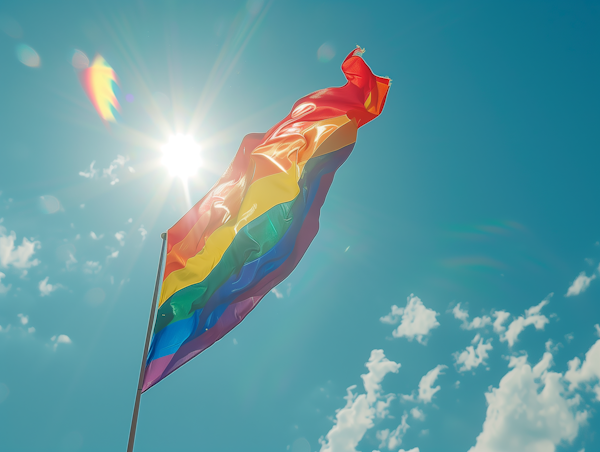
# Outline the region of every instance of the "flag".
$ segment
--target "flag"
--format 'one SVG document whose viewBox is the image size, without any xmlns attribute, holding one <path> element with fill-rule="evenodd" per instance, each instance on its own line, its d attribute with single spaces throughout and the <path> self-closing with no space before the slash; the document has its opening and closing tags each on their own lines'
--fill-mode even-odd
<svg viewBox="0 0 600 452">
<path fill-rule="evenodd" d="M 295 102 L 290 114 L 264 134 L 250 134 L 244 138 L 231 166 L 209 192 L 167 232 L 167 254 L 158 311 L 144 378 L 143 391 L 148 389 L 220 339 L 242 321 L 267 293 L 286 278 L 297 265 L 318 231 L 320 211 L 336 171 L 353 150 L 358 128 L 380 115 L 390 84 L 390 79 L 375 76 L 362 58 L 363 51 L 359 48 L 349 54 L 341 66 L 348 82 L 342 87 L 322 89 Z"/>
</svg>

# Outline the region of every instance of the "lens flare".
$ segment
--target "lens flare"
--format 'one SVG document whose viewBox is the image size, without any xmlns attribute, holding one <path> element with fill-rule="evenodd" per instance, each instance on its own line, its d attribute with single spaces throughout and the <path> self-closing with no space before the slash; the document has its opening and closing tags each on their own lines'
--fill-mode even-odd
<svg viewBox="0 0 600 452">
<path fill-rule="evenodd" d="M 195 174 L 201 166 L 202 162 L 200 158 L 201 147 L 197 144 L 191 136 L 178 134 L 170 138 L 169 142 L 162 147 L 163 156 L 162 163 L 168 168 L 170 175 L 186 180 Z"/>
<path fill-rule="evenodd" d="M 25 44 L 19 44 L 16 48 L 17 57 L 21 63 L 29 67 L 35 68 L 40 66 L 41 60 L 38 54 L 34 49 L 29 46 Z"/>
</svg>

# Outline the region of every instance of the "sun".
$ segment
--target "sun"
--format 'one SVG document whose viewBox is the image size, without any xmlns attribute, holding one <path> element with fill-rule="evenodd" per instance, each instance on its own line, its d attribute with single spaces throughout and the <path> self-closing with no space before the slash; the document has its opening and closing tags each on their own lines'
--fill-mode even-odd
<svg viewBox="0 0 600 452">
<path fill-rule="evenodd" d="M 163 153 L 162 162 L 173 177 L 178 177 L 184 181 L 195 175 L 203 163 L 200 157 L 201 151 L 201 146 L 194 141 L 193 137 L 186 135 L 178 134 L 171 137 L 167 143 L 163 145 L 161 149 Z"/>
</svg>

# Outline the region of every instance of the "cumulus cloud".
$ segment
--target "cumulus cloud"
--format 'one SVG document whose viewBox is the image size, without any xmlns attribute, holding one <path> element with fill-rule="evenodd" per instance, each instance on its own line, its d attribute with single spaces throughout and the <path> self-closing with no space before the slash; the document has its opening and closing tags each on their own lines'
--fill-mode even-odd
<svg viewBox="0 0 600 452">
<path fill-rule="evenodd" d="M 373 421 L 378 414 L 376 403 L 379 399 L 389 400 L 388 396 L 381 395 L 381 382 L 387 373 L 397 373 L 401 364 L 388 360 L 385 356 L 383 350 L 373 350 L 368 361 L 365 365 L 370 371 L 362 376 L 363 382 L 366 394 L 356 394 L 352 392 L 356 387 L 356 385 L 349 387 L 345 398 L 346 404 L 343 408 L 337 411 L 335 424 L 325 437 L 320 437 L 321 452 L 356 452 L 356 447 L 368 429 L 374 426 Z M 379 416 L 383 415 L 386 410 L 379 410 Z"/>
<path fill-rule="evenodd" d="M 80 171 L 79 174 L 80 176 L 91 179 L 96 175 L 97 171 L 94 167 L 96 161 L 93 161 L 90 166 L 90 167 L 89 171 Z"/>
<path fill-rule="evenodd" d="M 390 450 L 394 450 L 398 448 L 402 443 L 402 439 L 409 427 L 407 423 L 408 414 L 406 413 L 402 416 L 400 425 L 396 429 L 391 431 L 388 429 L 383 430 L 376 433 L 377 439 L 381 441 L 379 447 L 382 448 L 386 447 Z"/>
<path fill-rule="evenodd" d="M 21 313 L 16 316 L 20 319 L 20 323 L 23 325 L 27 325 L 29 321 L 29 317 L 28 316 Z"/>
<path fill-rule="evenodd" d="M 59 344 L 70 344 L 73 342 L 72 341 L 67 335 L 61 334 L 57 336 L 56 335 L 51 338 L 51 340 L 53 343 L 53 350 L 56 350 Z"/>
<path fill-rule="evenodd" d="M 488 351 L 492 350 L 491 340 L 485 343 L 479 334 L 475 337 L 474 342 L 480 341 L 479 342 L 476 349 L 473 345 L 469 346 L 463 351 L 459 355 L 458 351 L 454 354 L 456 365 L 461 367 L 457 370 L 460 372 L 468 371 L 482 364 L 485 364 L 485 361 L 488 357 Z"/>
<path fill-rule="evenodd" d="M 570 383 L 570 390 L 573 390 L 577 388 L 582 384 L 589 384 L 593 382 L 597 382 L 593 389 L 594 393 L 595 391 L 597 401 L 600 401 L 600 384 L 597 383 L 600 379 L 600 340 L 598 340 L 588 351 L 583 362 L 577 357 L 568 362 L 568 370 L 565 375 L 565 379 Z"/>
<path fill-rule="evenodd" d="M 146 229 L 145 229 L 143 225 L 142 224 L 138 230 L 140 233 L 143 241 L 144 240 L 145 240 L 148 233 Z"/>
<path fill-rule="evenodd" d="M 61 287 L 63 287 L 59 284 L 48 284 L 49 278 L 50 277 L 46 277 L 45 279 L 39 282 L 38 287 L 40 291 L 41 297 L 47 296 L 54 291 Z"/>
<path fill-rule="evenodd" d="M 424 337 L 428 335 L 430 331 L 440 325 L 436 318 L 438 314 L 436 311 L 426 308 L 419 298 L 411 294 L 407 299 L 407 305 L 403 308 L 393 305 L 390 313 L 380 319 L 381 323 L 392 324 L 396 324 L 401 319 L 400 325 L 394 330 L 392 334 L 394 338 L 405 337 L 411 342 L 416 336 L 417 341 L 422 344 L 426 344 Z"/>
<path fill-rule="evenodd" d="M 596 278 L 595 274 L 589 277 L 586 276 L 585 272 L 581 272 L 578 276 L 573 282 L 569 288 L 565 296 L 567 297 L 576 296 L 585 291 L 589 286 L 592 280 Z"/>
<path fill-rule="evenodd" d="M 92 261 L 88 261 L 84 264 L 83 268 L 83 272 L 87 274 L 95 274 L 99 273 L 102 267 L 99 262 Z"/>
<path fill-rule="evenodd" d="M 11 231 L 10 234 L 6 235 L 6 229 L 0 225 L 0 267 L 7 268 L 11 265 L 16 268 L 25 269 L 36 266 L 41 262 L 37 259 L 32 259 L 36 249 L 40 249 L 41 245 L 39 241 L 31 241 L 26 238 L 23 238 L 22 243 L 15 248 L 16 235 L 14 231 Z"/>
<path fill-rule="evenodd" d="M 521 316 L 512 321 L 505 333 L 499 335 L 502 342 L 507 341 L 509 346 L 512 347 L 517 340 L 519 335 L 527 326 L 532 325 L 538 330 L 543 330 L 545 325 L 550 322 L 545 315 L 539 314 L 542 308 L 549 303 L 549 298 L 554 294 L 548 294 L 550 295 L 537 305 L 526 310 L 524 316 Z"/>
<path fill-rule="evenodd" d="M 462 329 L 469 330 L 483 328 L 488 325 L 492 323 L 489 316 L 476 317 L 470 322 L 468 321 L 469 317 L 468 311 L 460 309 L 461 303 L 458 303 L 453 309 L 453 313 L 454 317 L 462 322 L 461 327 Z"/>
<path fill-rule="evenodd" d="M 428 403 L 432 401 L 432 398 L 436 392 L 437 392 L 442 388 L 439 386 L 433 387 L 437 378 L 440 375 L 441 371 L 448 367 L 444 365 L 438 365 L 424 376 L 421 379 L 418 386 L 418 399 L 424 402 L 424 403 Z"/>
<path fill-rule="evenodd" d="M 558 444 L 566 441 L 570 443 L 576 438 L 580 426 L 585 423 L 588 416 L 587 411 L 577 411 L 578 397 L 567 398 L 563 387 L 561 374 L 547 371 L 552 363 L 552 355 L 546 352 L 540 362 L 532 368 L 527 362 L 527 356 L 511 357 L 509 365 L 510 370 L 502 379 L 498 387 L 485 394 L 488 406 L 483 428 L 470 452 L 497 452 L 520 451 L 554 452 Z"/>
<path fill-rule="evenodd" d="M 279 291 L 275 286 L 271 291 L 276 297 L 278 299 L 280 299 L 284 297 L 283 293 Z"/>
<path fill-rule="evenodd" d="M 10 290 L 12 286 L 11 284 L 5 285 L 2 283 L 2 279 L 6 277 L 6 276 L 4 273 L 0 272 L 0 295 L 4 295 L 5 294 Z"/>
</svg>

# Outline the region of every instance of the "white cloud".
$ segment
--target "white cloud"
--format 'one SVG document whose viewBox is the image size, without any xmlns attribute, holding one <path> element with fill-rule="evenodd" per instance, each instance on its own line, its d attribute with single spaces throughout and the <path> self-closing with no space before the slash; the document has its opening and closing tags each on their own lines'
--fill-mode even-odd
<svg viewBox="0 0 600 452">
<path fill-rule="evenodd" d="M 424 337 L 428 335 L 431 330 L 439 326 L 439 322 L 436 320 L 437 312 L 433 310 L 426 308 L 419 298 L 412 294 L 407 299 L 407 306 L 404 308 L 400 308 L 395 305 L 392 306 L 390 314 L 380 318 L 380 322 L 388 324 L 396 324 L 401 317 L 401 324 L 394 330 L 392 334 L 394 338 L 405 337 L 411 342 L 416 336 L 418 342 L 425 345 Z"/>
<path fill-rule="evenodd" d="M 504 452 L 521 451 L 554 452 L 558 444 L 565 441 L 571 442 L 577 437 L 579 426 L 585 423 L 588 415 L 586 411 L 575 411 L 579 401 L 579 397 L 566 398 L 561 380 L 562 374 L 547 371 L 552 362 L 552 355 L 546 352 L 538 364 L 532 368 L 527 362 L 527 356 L 511 357 L 509 365 L 512 369 L 501 380 L 498 388 L 494 388 L 486 394 L 488 408 L 482 431 L 477 438 L 476 443 L 468 452 Z"/>
<path fill-rule="evenodd" d="M 67 335 L 61 334 L 57 336 L 56 335 L 51 338 L 51 340 L 54 344 L 53 345 L 53 350 L 56 350 L 59 344 L 70 344 L 73 342 L 72 341 Z"/>
<path fill-rule="evenodd" d="M 505 331 L 506 329 L 503 325 L 506 320 L 510 317 L 510 313 L 505 311 L 497 311 L 492 314 L 496 319 L 493 323 L 493 330 L 499 335 Z"/>
<path fill-rule="evenodd" d="M 275 298 L 279 299 L 283 298 L 284 295 L 275 287 L 270 291 L 277 297 Z"/>
<path fill-rule="evenodd" d="M 67 270 L 70 269 L 71 265 L 75 264 L 78 262 L 74 256 L 71 252 L 68 252 L 69 256 L 66 262 L 66 266 Z"/>
<path fill-rule="evenodd" d="M 572 296 L 576 296 L 585 291 L 589 286 L 592 280 L 596 279 L 596 275 L 594 274 L 590 277 L 586 276 L 585 272 L 581 272 L 577 278 L 573 282 L 569 288 L 565 296 L 568 297 Z"/>
<path fill-rule="evenodd" d="M 115 232 L 115 237 L 119 242 L 121 246 L 124 246 L 125 242 L 124 241 L 125 233 L 124 231 L 120 231 L 116 233 Z"/>
<path fill-rule="evenodd" d="M 126 223 L 127 224 L 131 224 L 133 221 L 133 219 L 131 218 L 129 218 Z"/>
<path fill-rule="evenodd" d="M 62 287 L 60 284 L 50 284 L 48 283 L 49 277 L 46 277 L 44 280 L 40 281 L 38 285 L 41 295 L 41 297 L 47 296 L 54 291 Z"/>
<path fill-rule="evenodd" d="M 87 274 L 96 274 L 100 271 L 102 267 L 99 262 L 89 261 L 88 261 L 84 264 L 83 268 L 83 272 Z"/>
<path fill-rule="evenodd" d="M 462 322 L 461 327 L 462 329 L 469 330 L 483 328 L 488 325 L 492 323 L 489 316 L 476 317 L 469 323 L 468 319 L 469 315 L 467 310 L 462 310 L 460 307 L 461 303 L 458 303 L 453 309 L 453 313 L 454 317 Z"/>
<path fill-rule="evenodd" d="M 570 384 L 570 390 L 574 390 L 584 383 L 587 384 L 600 380 L 600 338 L 587 352 L 583 362 L 577 357 L 568 362 L 568 370 L 565 374 L 565 378 Z M 597 383 L 593 388 L 594 393 L 595 392 L 597 401 L 600 401 L 600 384 Z"/>
<path fill-rule="evenodd" d="M 372 428 L 374 424 L 373 420 L 377 416 L 376 401 L 386 396 L 381 395 L 381 382 L 388 373 L 397 373 L 401 364 L 388 360 L 385 356 L 383 350 L 373 350 L 367 363 L 365 364 L 369 372 L 361 376 L 363 380 L 366 394 L 356 394 L 352 392 L 356 387 L 356 385 L 349 387 L 345 398 L 346 404 L 343 408 L 337 411 L 334 425 L 324 438 L 320 437 L 321 452 L 356 452 L 356 447 L 368 429 Z"/>
<path fill-rule="evenodd" d="M 402 442 L 402 439 L 409 427 L 406 421 L 409 415 L 405 413 L 401 419 L 401 423 L 395 430 L 391 431 L 388 429 L 376 432 L 376 436 L 381 442 L 379 446 L 381 448 L 387 447 L 390 450 L 394 450 L 400 446 Z"/>
<path fill-rule="evenodd" d="M 596 334 L 600 337 L 600 324 L 595 324 L 594 326 L 596 330 Z"/>
<path fill-rule="evenodd" d="M 28 240 L 27 238 L 23 238 L 21 245 L 15 247 L 16 235 L 13 230 L 9 235 L 6 235 L 6 229 L 0 226 L 0 266 L 6 268 L 10 265 L 16 268 L 23 269 L 29 268 L 37 265 L 41 262 L 37 259 L 31 259 L 36 249 L 40 249 L 41 245 L 39 241 Z"/>
<path fill-rule="evenodd" d="M 437 392 L 441 389 L 440 385 L 434 388 L 433 385 L 440 374 L 442 370 L 448 367 L 444 365 L 438 365 L 433 369 L 429 371 L 426 375 L 422 377 L 419 383 L 418 393 L 418 399 L 424 402 L 424 403 L 428 403 L 432 401 L 432 398 L 436 392 Z"/>
<path fill-rule="evenodd" d="M 117 258 L 119 254 L 119 250 L 117 250 L 111 253 L 111 254 L 107 256 L 107 260 L 111 259 L 115 259 Z"/>
<path fill-rule="evenodd" d="M 18 318 L 19 318 L 22 325 L 27 325 L 29 321 L 29 317 L 28 316 L 21 313 L 19 315 L 18 313 Z"/>
<path fill-rule="evenodd" d="M 4 295 L 5 294 L 10 290 L 12 286 L 11 284 L 5 285 L 2 283 L 2 279 L 7 276 L 4 273 L 0 272 L 0 295 Z"/>
<path fill-rule="evenodd" d="M 34 327 L 29 327 L 27 330 L 27 332 L 31 334 L 35 332 L 36 331 Z"/>
<path fill-rule="evenodd" d="M 103 238 L 104 236 L 104 234 L 100 234 L 99 237 L 95 232 L 91 231 L 90 233 L 90 237 L 94 240 L 99 240 Z"/>
<path fill-rule="evenodd" d="M 528 325 L 533 325 L 537 330 L 544 329 L 545 324 L 549 323 L 548 318 L 540 313 L 542 307 L 549 303 L 549 298 L 554 294 L 548 294 L 550 295 L 537 305 L 526 310 L 524 316 L 521 316 L 512 321 L 505 333 L 500 335 L 501 342 L 508 341 L 508 346 L 512 347 L 517 340 L 519 335 Z"/>
<path fill-rule="evenodd" d="M 145 240 L 148 233 L 146 229 L 145 229 L 143 225 L 142 224 L 138 230 L 140 233 L 143 241 L 144 240 Z"/>
<path fill-rule="evenodd" d="M 119 180 L 115 173 L 118 168 L 123 168 L 126 162 L 129 161 L 129 157 L 125 157 L 120 155 L 118 155 L 116 159 L 112 161 L 108 168 L 103 169 L 103 177 L 109 177 L 111 180 L 110 185 L 114 185 L 119 182 Z"/>
<path fill-rule="evenodd" d="M 94 166 L 96 162 L 94 161 L 93 161 L 90 166 L 90 168 L 89 172 L 84 171 L 80 171 L 79 174 L 80 176 L 91 179 L 91 178 L 95 178 L 94 177 L 97 172 L 97 171 L 94 167 Z"/>
<path fill-rule="evenodd" d="M 488 351 L 492 350 L 491 340 L 485 343 L 484 343 L 482 338 L 478 335 L 474 338 L 479 340 L 477 347 L 469 346 L 465 350 L 460 353 L 456 352 L 454 355 L 456 361 L 456 365 L 462 365 L 458 370 L 460 372 L 468 371 L 479 366 L 481 364 L 485 364 L 485 361 L 488 357 Z"/>
<path fill-rule="evenodd" d="M 414 419 L 421 420 L 421 421 L 425 420 L 425 415 L 422 410 L 421 410 L 417 407 L 415 407 L 410 410 L 410 412 L 411 414 Z"/>
</svg>

